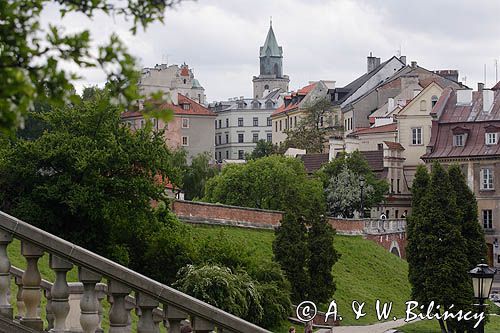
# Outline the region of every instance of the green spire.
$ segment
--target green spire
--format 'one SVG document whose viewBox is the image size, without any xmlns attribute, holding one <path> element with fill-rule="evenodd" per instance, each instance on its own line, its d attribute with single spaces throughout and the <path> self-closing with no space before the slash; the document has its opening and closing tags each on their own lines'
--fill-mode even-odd
<svg viewBox="0 0 500 333">
<path fill-rule="evenodd" d="M 272 21 L 271 19 L 269 30 L 264 44 L 260 49 L 260 57 L 270 56 L 277 57 L 282 57 L 282 48 L 278 45 L 272 26 Z"/>
</svg>

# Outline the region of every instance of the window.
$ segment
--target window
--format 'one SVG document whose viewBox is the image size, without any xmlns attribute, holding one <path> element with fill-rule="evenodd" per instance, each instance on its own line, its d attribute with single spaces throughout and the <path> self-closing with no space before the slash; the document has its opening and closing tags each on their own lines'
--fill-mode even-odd
<svg viewBox="0 0 500 333">
<path fill-rule="evenodd" d="M 479 187 L 483 190 L 490 190 L 494 189 L 493 170 L 490 168 L 482 168 L 481 171 L 481 177 L 480 175 L 481 181 L 481 187 Z"/>
<path fill-rule="evenodd" d="M 227 134 L 226 133 L 225 138 L 226 141 L 225 141 L 227 145 L 229 142 L 229 135 Z"/>
<path fill-rule="evenodd" d="M 298 126 L 297 125 L 297 116 L 294 116 L 294 127 Z"/>
<path fill-rule="evenodd" d="M 279 130 L 282 131 L 282 120 L 280 120 L 279 123 Z"/>
<path fill-rule="evenodd" d="M 458 147 L 460 146 L 464 146 L 465 138 L 465 134 L 456 134 L 458 135 L 453 135 L 453 145 Z"/>
<path fill-rule="evenodd" d="M 272 125 L 272 120 L 269 116 L 267 119 L 267 126 L 271 127 Z"/>
<path fill-rule="evenodd" d="M 221 128 L 222 128 L 222 122 L 220 118 L 218 121 L 218 127 Z"/>
<path fill-rule="evenodd" d="M 218 158 L 219 156 L 218 160 L 221 161 L 222 159 L 222 155 L 220 151 L 218 153 Z"/>
<path fill-rule="evenodd" d="M 258 123 L 258 117 L 253 117 L 253 126 L 259 126 Z"/>
<path fill-rule="evenodd" d="M 244 141 L 244 135 L 245 134 L 241 133 L 239 134 L 238 135 L 238 143 L 243 143 Z"/>
<path fill-rule="evenodd" d="M 267 133 L 267 142 L 272 142 L 272 134 L 271 133 Z"/>
<path fill-rule="evenodd" d="M 226 127 L 229 127 L 229 120 L 227 117 L 226 122 Z"/>
<path fill-rule="evenodd" d="M 486 145 L 492 145 L 497 144 L 498 140 L 498 133 L 486 133 L 485 135 L 485 139 Z"/>
<path fill-rule="evenodd" d="M 244 151 L 242 150 L 238 150 L 238 159 L 242 160 L 243 158 L 244 160 Z"/>
<path fill-rule="evenodd" d="M 182 104 L 183 111 L 184 110 L 189 110 L 190 108 L 190 104 L 189 104 L 185 103 L 187 104 Z"/>
<path fill-rule="evenodd" d="M 269 89 L 269 85 L 266 84 L 264 87 L 265 90 L 268 90 Z"/>
<path fill-rule="evenodd" d="M 394 179 L 391 179 L 391 193 L 394 193 Z"/>
<path fill-rule="evenodd" d="M 188 146 L 189 144 L 189 140 L 188 136 L 183 136 L 182 139 L 182 146 Z"/>
<path fill-rule="evenodd" d="M 319 122 L 320 127 L 323 127 L 324 121 L 323 115 L 322 117 L 321 115 Z"/>
<path fill-rule="evenodd" d="M 186 84 L 186 79 L 183 79 L 183 83 Z"/>
<path fill-rule="evenodd" d="M 424 100 L 423 99 L 420 103 L 420 111 L 425 111 L 427 110 L 426 105 L 426 101 Z"/>
<path fill-rule="evenodd" d="M 243 118 L 238 118 L 238 127 L 243 127 Z"/>
<path fill-rule="evenodd" d="M 217 120 L 215 120 L 215 129 L 219 128 L 217 126 Z"/>
<path fill-rule="evenodd" d="M 433 109 L 438 100 L 438 97 L 435 95 L 434 94 L 431 98 L 431 106 Z"/>
<path fill-rule="evenodd" d="M 261 108 L 260 107 L 260 103 L 258 101 L 254 101 L 253 103 L 252 101 L 252 108 L 257 109 Z"/>
<path fill-rule="evenodd" d="M 187 118 L 182 118 L 182 128 L 189 128 L 189 119 Z"/>
<path fill-rule="evenodd" d="M 489 210 L 484 210 L 482 211 L 483 219 L 483 225 L 484 229 L 492 229 L 493 225 L 492 220 L 492 210 L 487 209 Z"/>
<path fill-rule="evenodd" d="M 266 107 L 267 109 L 271 109 L 273 106 L 273 102 L 271 101 L 267 101 L 266 103 Z"/>
<path fill-rule="evenodd" d="M 397 193 L 401 193 L 400 188 L 400 180 L 398 177 L 397 182 Z"/>
<path fill-rule="evenodd" d="M 226 155 L 226 159 L 229 159 L 229 152 L 230 151 L 226 150 L 225 155 Z"/>
<path fill-rule="evenodd" d="M 412 128 L 412 144 L 415 145 L 422 145 L 422 128 Z"/>
<path fill-rule="evenodd" d="M 399 216 L 399 210 L 396 209 L 395 212 L 395 218 L 397 219 Z"/>
<path fill-rule="evenodd" d="M 258 133 L 253 133 L 253 140 L 252 138 L 253 143 L 259 142 L 258 141 Z"/>
<path fill-rule="evenodd" d="M 275 132 L 279 131 L 278 130 L 278 123 L 276 120 L 275 125 Z"/>
</svg>

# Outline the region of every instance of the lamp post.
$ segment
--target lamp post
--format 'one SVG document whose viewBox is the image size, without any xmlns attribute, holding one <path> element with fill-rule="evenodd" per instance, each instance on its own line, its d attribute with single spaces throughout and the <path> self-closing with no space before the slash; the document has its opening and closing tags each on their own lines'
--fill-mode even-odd
<svg viewBox="0 0 500 333">
<path fill-rule="evenodd" d="M 489 298 L 494 276 L 496 273 L 496 269 L 490 268 L 482 259 L 482 263 L 477 265 L 475 268 L 468 272 L 471 277 L 473 285 L 474 296 L 478 301 L 479 311 L 484 313 L 485 306 L 484 302 Z M 478 332 L 480 333 L 484 333 L 484 322 L 481 322 Z"/>
<path fill-rule="evenodd" d="M 359 180 L 360 186 L 360 217 L 363 218 L 364 218 L 364 201 L 363 192 L 365 184 L 365 180 L 364 176 L 360 176 Z"/>
</svg>

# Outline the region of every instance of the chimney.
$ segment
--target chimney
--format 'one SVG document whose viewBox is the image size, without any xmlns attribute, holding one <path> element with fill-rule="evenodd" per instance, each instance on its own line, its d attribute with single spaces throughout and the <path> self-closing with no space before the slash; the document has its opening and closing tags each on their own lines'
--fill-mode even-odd
<svg viewBox="0 0 500 333">
<path fill-rule="evenodd" d="M 416 61 L 412 61 L 411 63 L 411 67 L 414 68 L 418 67 L 417 66 L 417 62 Z"/>
<path fill-rule="evenodd" d="M 491 110 L 493 105 L 494 97 L 494 91 L 489 89 L 483 89 L 482 94 L 483 92 L 483 112 L 489 113 Z"/>
<path fill-rule="evenodd" d="M 478 82 L 478 90 L 479 92 L 483 91 L 484 87 L 484 83 L 482 83 Z"/>
<path fill-rule="evenodd" d="M 457 100 L 456 104 L 459 105 L 470 105 L 472 101 L 472 90 L 468 89 L 460 89 L 456 91 L 457 96 Z"/>
<path fill-rule="evenodd" d="M 405 65 L 406 65 L 406 60 L 407 62 L 406 56 L 400 56 L 399 60 Z"/>
<path fill-rule="evenodd" d="M 435 73 L 446 78 L 447 79 L 457 82 L 458 82 L 458 78 L 459 74 L 458 70 L 435 70 L 434 73 Z"/>
<path fill-rule="evenodd" d="M 372 52 L 370 52 L 370 54 L 367 58 L 367 72 L 371 72 L 373 70 L 378 66 L 380 65 L 380 58 L 374 57 L 372 56 Z"/>
</svg>

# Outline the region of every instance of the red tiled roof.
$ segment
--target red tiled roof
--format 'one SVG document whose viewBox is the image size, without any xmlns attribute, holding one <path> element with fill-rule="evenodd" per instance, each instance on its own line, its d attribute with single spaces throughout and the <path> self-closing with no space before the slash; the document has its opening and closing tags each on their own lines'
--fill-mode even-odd
<svg viewBox="0 0 500 333">
<path fill-rule="evenodd" d="M 389 149 L 394 150 L 405 150 L 403 146 L 401 144 L 397 142 L 387 141 L 383 141 L 388 147 Z"/>
<path fill-rule="evenodd" d="M 296 92 L 293 92 L 283 98 L 286 100 L 292 99 L 293 96 L 300 95 L 306 95 L 311 92 L 314 88 L 316 86 L 317 82 L 315 82 L 301 88 Z M 275 110 L 272 114 L 272 116 L 274 116 L 282 113 L 291 111 L 297 108 L 300 101 L 299 102 L 293 103 L 292 103 L 287 106 L 284 104 Z"/>
<path fill-rule="evenodd" d="M 188 66 L 184 66 L 181 68 L 180 75 L 183 76 L 189 76 L 189 71 Z"/>
<path fill-rule="evenodd" d="M 397 131 L 397 124 L 395 123 L 391 123 L 393 124 L 389 124 L 375 127 L 363 128 L 358 128 L 353 132 L 348 135 L 361 135 L 366 134 L 379 133 L 392 132 Z"/>
<path fill-rule="evenodd" d="M 314 82 L 302 88 L 297 91 L 297 94 L 301 94 L 306 95 L 313 90 L 317 83 L 318 82 Z"/>
<path fill-rule="evenodd" d="M 128 112 L 124 112 L 121 114 L 121 118 L 130 118 L 141 117 L 143 116 L 141 112 L 135 111 L 126 111 Z"/>
<path fill-rule="evenodd" d="M 161 105 L 161 108 L 167 108 L 173 110 L 175 115 L 191 115 L 212 116 L 216 116 L 216 114 L 207 108 L 191 99 L 179 93 L 178 96 L 178 106 L 170 103 L 165 103 Z M 185 110 L 182 106 L 186 104 L 189 104 L 189 109 Z"/>
<path fill-rule="evenodd" d="M 494 85 L 491 89 L 492 90 L 500 90 L 500 81 Z"/>
</svg>

